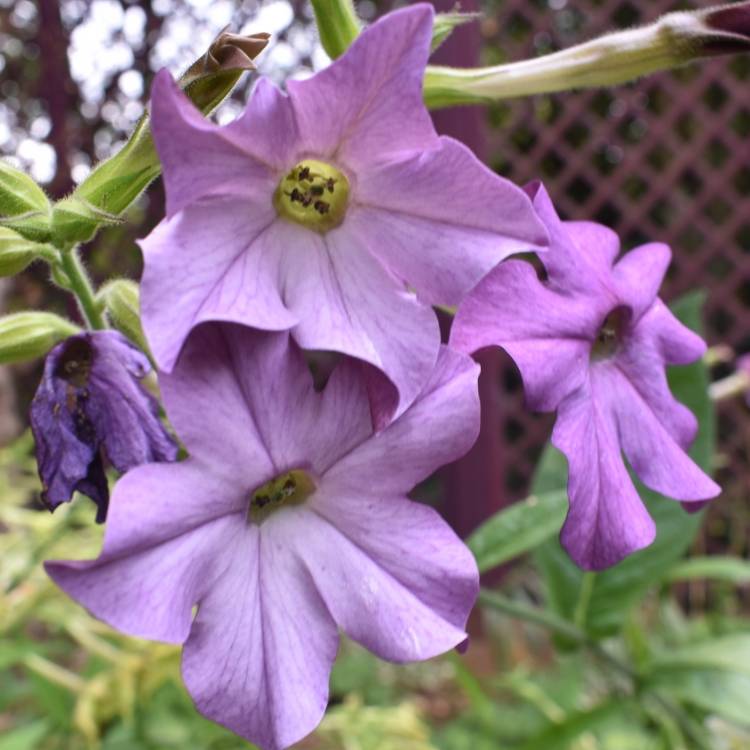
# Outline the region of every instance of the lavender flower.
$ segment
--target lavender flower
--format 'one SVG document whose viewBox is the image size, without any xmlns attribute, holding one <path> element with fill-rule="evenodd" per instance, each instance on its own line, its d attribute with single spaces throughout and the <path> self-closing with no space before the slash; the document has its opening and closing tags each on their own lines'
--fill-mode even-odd
<svg viewBox="0 0 750 750">
<path fill-rule="evenodd" d="M 328 678 L 338 645 L 337 627 L 381 657 L 398 662 L 427 659 L 463 643 L 466 618 L 478 592 L 478 572 L 471 554 L 434 510 L 406 499 L 405 494 L 438 466 L 463 454 L 477 437 L 479 422 L 477 367 L 467 356 L 442 348 L 431 378 L 413 406 L 381 432 L 373 435 L 367 394 L 356 363 L 346 359 L 333 371 L 324 392 L 316 392 L 299 350 L 285 333 L 265 334 L 234 324 L 203 325 L 191 335 L 173 374 L 161 376 L 167 412 L 190 453 L 190 458 L 178 464 L 142 466 L 127 474 L 115 488 L 101 556 L 93 562 L 48 562 L 47 571 L 62 588 L 100 618 L 130 635 L 184 644 L 183 676 L 200 711 L 267 750 L 287 747 L 314 729 L 327 704 Z"/>
<path fill-rule="evenodd" d="M 605 227 L 591 222 L 560 222 L 544 188 L 537 184 L 528 189 L 551 237 L 551 250 L 542 257 L 548 279 L 541 283 L 532 265 L 518 261 L 503 263 L 476 286 L 457 313 L 450 344 L 469 353 L 494 343 L 506 349 L 521 370 L 530 407 L 543 411 L 558 410 L 552 441 L 568 458 L 570 509 L 561 537 L 563 544 L 577 564 L 586 569 L 602 569 L 654 541 L 655 525 L 640 500 L 622 459 L 622 451 L 644 485 L 665 495 L 691 503 L 716 496 L 721 489 L 695 465 L 685 452 L 695 437 L 698 421 L 670 393 L 665 374 L 665 364 L 687 364 L 699 358 L 706 347 L 701 339 L 677 321 L 656 295 L 671 258 L 669 248 L 659 243 L 641 246 L 614 263 L 619 251 L 619 239 Z"/>
<path fill-rule="evenodd" d="M 452 139 L 437 137 L 422 99 L 422 82 L 430 47 L 433 11 L 424 3 L 392 13 L 365 30 L 346 54 L 309 80 L 288 82 L 288 97 L 266 79 L 261 79 L 243 116 L 226 127 L 216 127 L 198 114 L 164 71 L 155 78 L 151 108 L 154 138 L 162 162 L 167 194 L 167 218 L 142 243 L 145 259 L 142 293 L 143 325 L 160 368 L 170 371 L 191 328 L 203 321 L 224 320 L 267 330 L 290 330 L 301 348 L 338 351 L 364 361 L 389 378 L 388 399 L 373 410 L 377 423 L 403 411 L 423 388 L 438 356 L 440 332 L 430 304 L 455 304 L 492 267 L 511 253 L 546 244 L 546 234 L 524 192 L 484 167 L 467 148 Z"/>
<path fill-rule="evenodd" d="M 175 461 L 178 449 L 159 421 L 157 401 L 141 387 L 138 381 L 148 373 L 150 366 L 146 357 L 116 331 L 96 331 L 72 336 L 54 347 L 46 358 L 43 377 L 31 405 L 30 420 L 36 444 L 37 464 L 43 487 L 42 498 L 51 511 L 64 502 L 69 502 L 75 490 L 89 496 L 98 506 L 97 521 L 102 523 L 106 519 L 109 496 L 101 449 L 118 471 L 124 472 L 140 464 L 158 461 Z"/>
</svg>

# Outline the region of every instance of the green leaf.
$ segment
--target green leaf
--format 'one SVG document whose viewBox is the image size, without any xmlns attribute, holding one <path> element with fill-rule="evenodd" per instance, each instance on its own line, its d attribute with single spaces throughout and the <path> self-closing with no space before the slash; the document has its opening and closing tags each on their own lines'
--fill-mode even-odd
<svg viewBox="0 0 750 750">
<path fill-rule="evenodd" d="M 708 579 L 722 581 L 739 585 L 750 583 L 750 562 L 741 559 L 725 556 L 717 556 L 713 557 L 697 557 L 683 560 L 669 570 L 665 577 L 667 582 L 701 579 Z"/>
<path fill-rule="evenodd" d="M 671 671 L 654 677 L 648 684 L 648 688 L 656 688 L 667 692 L 680 701 L 698 708 L 708 713 L 716 714 L 740 725 L 750 726 L 750 676 L 717 670 L 686 670 L 684 671 Z"/>
<path fill-rule="evenodd" d="M 17 216 L 33 212 L 46 212 L 49 208 L 49 203 L 46 195 L 33 179 L 20 170 L 14 168 L 4 160 L 0 159 L 0 216 L 6 217 Z"/>
<path fill-rule="evenodd" d="M 657 539 L 650 547 L 631 556 L 617 565 L 595 576 L 581 624 L 592 636 L 605 636 L 617 631 L 621 626 L 628 612 L 654 584 L 658 584 L 690 547 L 701 521 L 702 514 L 688 515 L 676 501 L 664 498 L 636 483 L 638 490 L 657 526 Z M 714 410 L 708 394 L 708 375 L 704 363 L 698 362 L 689 366 L 670 369 L 668 374 L 670 386 L 675 397 L 691 409 L 698 419 L 700 427 L 698 436 L 690 451 L 692 458 L 707 472 L 711 471 L 715 442 Z M 578 606 L 585 574 L 569 558 L 555 539 L 538 548 L 535 559 L 545 579 L 551 607 L 562 616 L 572 620 Z M 539 495 L 565 487 L 567 480 L 567 465 L 563 455 L 550 446 L 546 451 L 538 468 L 533 487 L 535 494 Z M 694 330 L 700 330 L 700 311 L 704 295 L 697 293 L 681 298 L 673 307 L 673 311 L 682 322 Z"/>
<path fill-rule="evenodd" d="M 558 491 L 530 497 L 498 512 L 473 532 L 466 542 L 476 559 L 480 572 L 484 572 L 536 547 L 558 533 L 564 520 L 567 507 L 567 495 L 565 491 Z"/>
<path fill-rule="evenodd" d="M 5 731 L 0 739 L 0 750 L 34 750 L 47 733 L 48 725 L 44 720 L 37 720 L 30 724 L 9 731 Z"/>
<path fill-rule="evenodd" d="M 750 678 L 750 633 L 738 633 L 718 637 L 714 637 L 709 640 L 690 644 L 655 656 L 652 662 L 651 671 L 658 672 L 669 669 L 687 670 L 710 669 L 714 670 L 718 669 L 745 675 Z"/>
<path fill-rule="evenodd" d="M 529 740 L 522 746 L 522 750 L 570 750 L 575 740 L 583 734 L 602 728 L 616 717 L 624 712 L 629 712 L 631 708 L 630 702 L 624 698 L 605 702 L 587 711 L 570 715 L 562 722 L 553 724 L 544 731 Z"/>
<path fill-rule="evenodd" d="M 718 714 L 729 720 L 750 727 L 750 634 L 741 633 L 712 638 L 698 643 L 691 643 L 669 652 L 656 655 L 646 678 L 646 688 L 665 690 L 680 700 L 709 712 Z"/>
</svg>

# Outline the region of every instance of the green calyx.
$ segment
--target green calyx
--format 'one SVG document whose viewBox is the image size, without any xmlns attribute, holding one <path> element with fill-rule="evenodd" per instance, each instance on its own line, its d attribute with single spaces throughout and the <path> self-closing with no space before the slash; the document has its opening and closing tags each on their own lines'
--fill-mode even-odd
<svg viewBox="0 0 750 750">
<path fill-rule="evenodd" d="M 323 234 L 340 225 L 344 219 L 349 199 L 349 182 L 343 173 L 329 164 L 314 160 L 306 160 L 296 165 L 281 181 L 274 194 L 273 202 L 279 216 Z"/>
<path fill-rule="evenodd" d="M 251 495 L 247 518 L 249 523 L 259 524 L 275 511 L 281 508 L 303 503 L 315 490 L 315 486 L 309 475 L 304 470 L 293 470 L 271 480 L 255 490 Z"/>
</svg>

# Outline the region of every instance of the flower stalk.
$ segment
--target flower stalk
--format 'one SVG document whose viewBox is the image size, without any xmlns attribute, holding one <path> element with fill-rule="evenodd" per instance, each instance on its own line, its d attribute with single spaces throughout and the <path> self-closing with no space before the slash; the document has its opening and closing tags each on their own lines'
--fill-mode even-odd
<svg viewBox="0 0 750 750">
<path fill-rule="evenodd" d="M 77 249 L 73 248 L 61 254 L 60 266 L 69 284 L 69 288 L 76 298 L 83 318 L 88 328 L 99 330 L 107 327 L 103 316 L 96 301 L 92 285 L 88 275 L 82 265 Z"/>
<path fill-rule="evenodd" d="M 673 12 L 647 26 L 610 33 L 579 45 L 534 59 L 484 68 L 466 69 L 432 66 L 426 70 L 424 89 L 426 105 L 432 109 L 462 104 L 477 104 L 504 99 L 570 90 L 620 85 L 650 74 L 675 68 L 699 59 L 719 55 L 750 51 L 750 1 L 733 5 L 716 7 L 694 12 Z"/>
<path fill-rule="evenodd" d="M 340 57 L 358 36 L 361 30 L 361 24 L 357 16 L 352 0 L 312 0 L 312 5 L 321 42 L 326 53 L 333 59 Z"/>
</svg>

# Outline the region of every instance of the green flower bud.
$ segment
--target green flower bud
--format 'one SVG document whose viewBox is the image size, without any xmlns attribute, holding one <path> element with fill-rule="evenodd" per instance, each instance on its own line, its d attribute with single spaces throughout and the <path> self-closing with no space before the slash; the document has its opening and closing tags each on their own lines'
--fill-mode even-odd
<svg viewBox="0 0 750 750">
<path fill-rule="evenodd" d="M 74 192 L 71 198 L 77 203 L 73 211 L 76 216 L 70 217 L 70 206 L 63 207 L 67 216 L 58 220 L 59 227 L 65 226 L 65 242 L 78 242 L 90 239 L 100 226 L 110 223 L 126 210 L 141 193 L 162 171 L 150 131 L 148 115 L 144 114 L 125 146 L 111 158 L 101 163 Z M 244 36 L 221 32 L 205 53 L 188 69 L 178 82 L 187 95 L 204 114 L 210 113 L 229 95 L 244 71 L 255 69 L 253 59 L 266 47 L 269 38 L 267 34 Z M 80 206 L 85 206 L 86 211 L 82 213 Z"/>
<path fill-rule="evenodd" d="M 0 226 L 9 227 L 28 239 L 44 241 L 49 237 L 49 220 L 50 204 L 46 195 L 33 179 L 20 170 L 14 168 L 4 161 L 0 159 Z"/>
<path fill-rule="evenodd" d="M 72 323 L 54 314 L 45 312 L 28 311 L 0 317 L 0 364 L 6 364 L 29 360 L 44 356 L 57 343 L 81 330 Z"/>
<path fill-rule="evenodd" d="M 140 322 L 139 285 L 133 281 L 125 279 L 118 279 L 109 282 L 103 286 L 98 295 L 98 299 L 102 302 L 114 326 L 127 337 L 143 351 L 148 353 L 148 345 Z"/>
<path fill-rule="evenodd" d="M 0 276 L 4 277 L 14 275 L 22 271 L 35 259 L 40 256 L 48 257 L 55 251 L 48 246 L 39 244 L 29 240 L 17 232 L 4 226 L 0 226 Z"/>
</svg>

